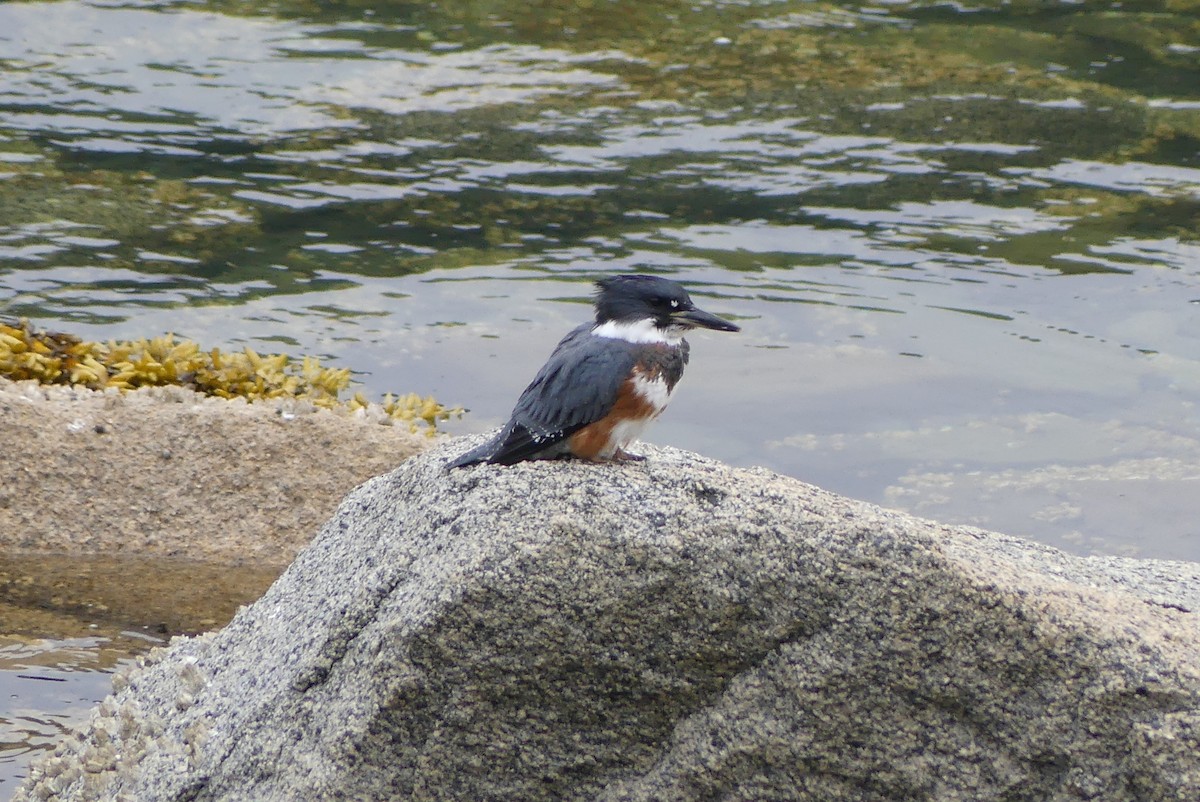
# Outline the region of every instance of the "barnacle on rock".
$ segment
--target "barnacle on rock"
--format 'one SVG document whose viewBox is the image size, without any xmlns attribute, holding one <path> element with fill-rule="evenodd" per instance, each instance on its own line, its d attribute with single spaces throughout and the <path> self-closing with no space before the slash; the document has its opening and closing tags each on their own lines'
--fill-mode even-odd
<svg viewBox="0 0 1200 802">
<path fill-rule="evenodd" d="M 9 323 L 0 321 L 0 376 L 13 380 L 34 380 L 44 384 L 67 384 L 98 390 L 113 388 L 123 391 L 150 386 L 177 385 L 208 395 L 226 398 L 304 400 L 318 407 L 366 413 L 376 407 L 389 419 L 406 424 L 412 431 L 436 432 L 438 423 L 463 412 L 460 408 L 447 408 L 432 398 L 412 394 L 396 397 L 387 394 L 381 404 L 373 404 L 359 391 L 344 401 L 341 395 L 351 387 L 350 370 L 323 367 L 317 359 L 308 355 L 298 362 L 285 354 L 261 355 L 248 347 L 239 352 L 205 351 L 193 341 L 176 339 L 173 334 L 133 341 L 88 342 L 69 334 L 34 330 L 26 320 Z"/>
</svg>

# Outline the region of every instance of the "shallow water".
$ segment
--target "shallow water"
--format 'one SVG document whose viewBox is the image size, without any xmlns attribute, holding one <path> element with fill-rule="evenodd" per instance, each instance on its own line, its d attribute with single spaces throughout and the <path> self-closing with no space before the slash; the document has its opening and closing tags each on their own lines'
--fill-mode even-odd
<svg viewBox="0 0 1200 802">
<path fill-rule="evenodd" d="M 354 369 L 370 394 L 416 391 L 471 410 L 450 432 L 477 431 L 498 424 L 560 335 L 587 316 L 588 280 L 617 271 L 659 272 L 684 280 L 702 306 L 744 325 L 738 336 L 698 333 L 682 392 L 648 437 L 743 465 L 763 465 L 857 498 L 1032 537 L 1071 550 L 1200 560 L 1200 420 L 1195 407 L 1200 388 L 1200 8 L 1188 3 L 880 4 L 802 2 L 564 3 L 363 7 L 351 3 L 67 2 L 0 3 L 0 313 L 97 339 L 176 332 L 210 346 L 318 354 Z"/>
<path fill-rule="evenodd" d="M 8 799 L 25 774 L 28 763 L 86 720 L 90 710 L 110 692 L 111 675 L 154 647 L 166 644 L 171 635 L 200 632 L 224 625 L 240 605 L 250 603 L 262 593 L 279 572 L 278 567 L 217 565 L 165 559 L 93 557 L 83 560 L 78 555 L 0 554 L 0 799 Z"/>
</svg>

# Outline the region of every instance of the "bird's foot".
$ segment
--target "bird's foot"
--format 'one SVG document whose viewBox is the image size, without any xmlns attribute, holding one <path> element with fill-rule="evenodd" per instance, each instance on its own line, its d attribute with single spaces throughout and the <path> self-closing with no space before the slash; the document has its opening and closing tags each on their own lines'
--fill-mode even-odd
<svg viewBox="0 0 1200 802">
<path fill-rule="evenodd" d="M 623 462 L 627 461 L 638 462 L 645 461 L 646 457 L 642 455 L 634 454 L 618 448 L 613 455 L 612 460 L 615 462 Z"/>
</svg>

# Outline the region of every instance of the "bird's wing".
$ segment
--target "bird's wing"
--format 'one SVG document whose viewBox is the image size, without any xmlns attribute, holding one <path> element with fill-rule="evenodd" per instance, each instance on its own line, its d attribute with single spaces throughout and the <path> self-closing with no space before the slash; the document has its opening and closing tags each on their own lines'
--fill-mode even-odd
<svg viewBox="0 0 1200 802">
<path fill-rule="evenodd" d="M 579 429 L 604 417 L 614 407 L 620 387 L 634 367 L 635 355 L 625 341 L 593 336 L 588 323 L 574 330 L 560 342 L 546 363 L 520 397 L 509 422 L 494 439 L 453 461 L 451 468 L 482 462 L 509 464 L 545 455 Z"/>
</svg>

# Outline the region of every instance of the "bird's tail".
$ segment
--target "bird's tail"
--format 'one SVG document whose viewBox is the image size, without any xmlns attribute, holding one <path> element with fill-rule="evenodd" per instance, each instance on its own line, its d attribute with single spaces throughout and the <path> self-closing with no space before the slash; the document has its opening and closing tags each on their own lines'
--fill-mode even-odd
<svg viewBox="0 0 1200 802">
<path fill-rule="evenodd" d="M 496 447 L 496 443 L 495 439 L 491 439 L 475 448 L 470 450 L 447 463 L 447 470 L 451 470 L 482 463 L 489 461 L 494 454 Z"/>
</svg>

